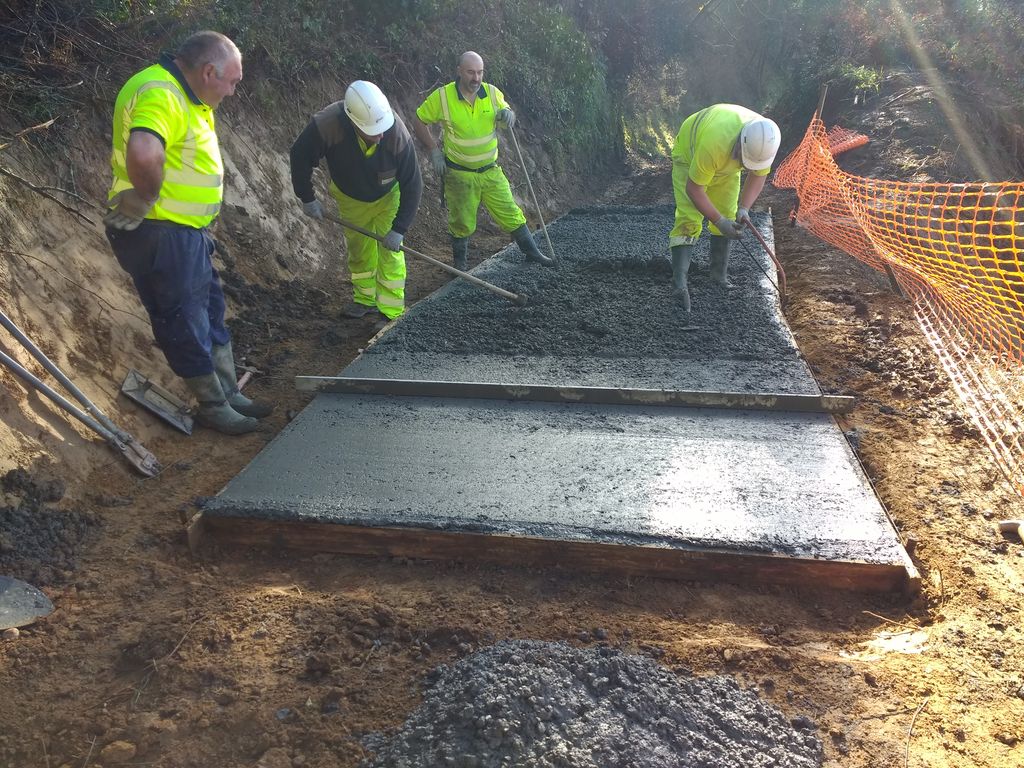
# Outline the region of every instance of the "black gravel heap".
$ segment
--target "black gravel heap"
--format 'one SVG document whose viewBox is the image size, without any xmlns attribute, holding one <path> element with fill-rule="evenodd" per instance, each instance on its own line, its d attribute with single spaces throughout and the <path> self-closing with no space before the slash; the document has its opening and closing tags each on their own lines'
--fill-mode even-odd
<svg viewBox="0 0 1024 768">
<path fill-rule="evenodd" d="M 77 555 L 82 545 L 98 531 L 100 523 L 98 516 L 93 513 L 58 509 L 46 505 L 60 501 L 64 493 L 64 485 L 58 480 L 35 478 L 23 470 L 15 468 L 0 478 L 0 487 L 6 493 L 19 498 L 16 503 L 0 506 L 0 574 L 21 579 L 38 587 L 68 581 L 77 565 Z"/>
<path fill-rule="evenodd" d="M 803 716 L 791 722 L 779 711 L 728 677 L 680 677 L 645 657 L 627 655 L 611 648 L 577 649 L 564 644 L 521 640 L 502 642 L 430 673 L 423 703 L 390 739 L 368 736 L 365 745 L 377 754 L 362 763 L 362 768 L 424 768 L 443 765 L 470 768 L 526 766 L 533 768 L 810 768 L 823 765 L 823 752 L 812 722 Z"/>
<path fill-rule="evenodd" d="M 455 281 L 440 294 L 414 308 L 408 321 L 399 324 L 367 351 L 371 354 L 400 351 L 563 357 L 705 359 L 775 359 L 781 355 L 794 355 L 788 336 L 769 320 L 766 300 L 759 295 L 764 272 L 745 249 L 763 261 L 764 255 L 752 232 L 733 245 L 729 273 L 734 286 L 729 290 L 709 280 L 707 234 L 699 241 L 689 275 L 693 309 L 687 317 L 671 297 L 671 267 L 667 237 L 673 221 L 673 207 L 576 209 L 548 228 L 560 264 L 553 269 L 527 263 L 515 245 L 473 271 L 474 275 L 529 298 L 524 308 L 465 281 Z M 767 214 L 755 214 L 755 223 L 763 229 L 770 226 Z M 544 239 L 539 234 L 536 241 L 546 250 Z"/>
</svg>

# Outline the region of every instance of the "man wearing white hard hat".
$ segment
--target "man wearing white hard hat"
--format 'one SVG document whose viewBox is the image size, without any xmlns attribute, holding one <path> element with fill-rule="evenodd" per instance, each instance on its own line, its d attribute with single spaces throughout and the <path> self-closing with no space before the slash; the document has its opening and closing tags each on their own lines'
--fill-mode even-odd
<svg viewBox="0 0 1024 768">
<path fill-rule="evenodd" d="M 710 253 L 710 272 L 713 280 L 728 287 L 728 265 L 731 240 L 739 239 L 750 220 L 750 209 L 762 191 L 779 147 L 781 138 L 778 126 L 772 121 L 744 107 L 730 104 L 716 104 L 693 114 L 684 121 L 677 136 L 672 154 L 674 195 L 676 204 L 675 221 L 670 237 L 673 272 L 673 293 L 685 312 L 691 311 L 687 277 L 693 251 L 701 233 L 704 219 L 708 220 L 711 234 Z M 740 179 L 743 169 L 748 172 L 741 190 Z"/>
<path fill-rule="evenodd" d="M 422 181 L 411 136 L 401 119 L 395 116 L 387 99 L 377 86 L 367 81 L 355 81 L 347 89 L 344 100 L 333 103 L 317 113 L 296 140 L 289 153 L 293 186 L 306 214 L 315 219 L 323 219 L 323 209 L 313 190 L 312 171 L 326 157 L 331 182 L 329 188 L 338 205 L 341 218 L 381 235 L 383 243 L 350 230 L 344 230 L 353 287 L 353 303 L 344 313 L 346 317 L 359 318 L 377 310 L 387 321 L 404 313 L 406 269 L 404 257 L 400 250 L 405 234 L 412 223 L 422 196 Z"/>
</svg>

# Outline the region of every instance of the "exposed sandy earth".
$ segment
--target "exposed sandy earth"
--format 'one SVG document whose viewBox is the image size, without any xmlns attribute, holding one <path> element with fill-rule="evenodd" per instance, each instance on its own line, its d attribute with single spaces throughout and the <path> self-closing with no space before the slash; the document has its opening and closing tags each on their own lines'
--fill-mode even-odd
<svg viewBox="0 0 1024 768">
<path fill-rule="evenodd" d="M 1024 545 L 995 531 L 994 520 L 1024 513 L 959 406 L 905 303 L 891 292 L 885 279 L 785 222 L 793 198 L 774 190 L 762 199 L 774 209 L 776 246 L 790 279 L 787 318 L 824 391 L 857 395 L 859 407 L 839 424 L 850 433 L 880 497 L 907 541 L 925 583 L 921 596 L 865 597 L 836 592 L 691 583 L 456 564 L 333 556 L 296 557 L 269 551 L 211 551 L 194 561 L 184 544 L 181 517 L 194 513 L 196 500 L 216 493 L 306 401 L 290 387 L 295 373 L 336 373 L 373 333 L 370 322 L 336 320 L 345 290 L 327 280 L 280 285 L 286 267 L 254 273 L 244 266 L 266 244 L 244 232 L 253 217 L 227 215 L 224 227 L 229 257 L 248 278 L 235 278 L 236 343 L 266 375 L 252 389 L 281 403 L 268 432 L 229 440 L 200 429 L 188 440 L 121 405 L 119 413 L 168 466 L 161 476 L 144 482 L 132 477 L 102 446 L 86 445 L 59 417 L 51 427 L 76 443 L 62 451 L 87 465 L 67 471 L 69 496 L 61 508 L 98 514 L 103 524 L 40 582 L 57 607 L 53 615 L 0 644 L 0 766 L 259 766 L 263 768 L 356 766 L 366 753 L 359 739 L 366 733 L 397 728 L 420 701 L 419 685 L 430 669 L 503 638 L 562 640 L 574 645 L 608 645 L 651 656 L 670 669 L 733 676 L 794 718 L 806 715 L 817 723 L 829 766 L 1024 766 L 1024 639 L 1020 630 Z M 600 203 L 645 204 L 669 199 L 668 169 L 664 165 L 612 184 Z M 103 381 L 96 359 L 106 349 L 147 341 L 130 336 L 144 325 L 109 317 L 96 328 L 121 327 L 123 335 L 77 355 Z M 5 439 L 40 429 L 17 413 L 47 406 L 4 394 Z M 416 298 L 438 286 L 443 278 L 415 265 L 411 293 Z M 67 224 L 63 248 L 100 251 L 94 235 L 74 240 Z M 26 446 L 24 463 L 40 481 L 53 474 Z M 74 334 L 74 344 L 49 343 L 62 362 L 90 334 Z M 503 244 L 503 237 L 485 234 L 476 241 L 485 254 Z M 423 227 L 422 242 L 445 249 L 440 231 Z M 108 298 L 130 308 L 123 286 Z M 15 489 L 2 504 L 16 504 L 25 492 Z M 146 358 L 158 373 L 163 365 L 154 353 Z"/>
</svg>

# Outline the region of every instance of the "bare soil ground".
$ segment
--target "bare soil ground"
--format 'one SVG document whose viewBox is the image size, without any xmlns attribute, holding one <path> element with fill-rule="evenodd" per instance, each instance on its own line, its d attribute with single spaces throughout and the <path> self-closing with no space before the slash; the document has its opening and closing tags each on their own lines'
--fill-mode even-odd
<svg viewBox="0 0 1024 768">
<path fill-rule="evenodd" d="M 825 391 L 856 394 L 859 407 L 840 421 L 925 576 L 920 596 L 865 597 L 835 592 L 631 579 L 545 570 L 238 550 L 212 551 L 194 560 L 184 545 L 181 517 L 221 488 L 307 400 L 290 388 L 292 375 L 339 371 L 373 333 L 369 322 L 337 320 L 345 289 L 336 284 L 235 279 L 236 342 L 268 376 L 257 379 L 252 390 L 281 404 L 265 433 L 230 440 L 199 429 L 191 439 L 152 427 L 145 439 L 168 467 L 158 478 L 138 482 L 112 458 L 87 445 L 93 462 L 60 509 L 99 517 L 99 530 L 61 547 L 60 566 L 38 574 L 57 608 L 53 615 L 0 644 L 0 765 L 15 767 L 207 766 L 281 768 L 356 766 L 365 755 L 362 735 L 396 728 L 420 701 L 419 684 L 430 669 L 502 638 L 561 640 L 577 645 L 608 645 L 650 655 L 669 668 L 734 676 L 793 717 L 806 715 L 818 723 L 829 766 L 1024 766 L 1024 648 L 1020 607 L 1024 577 L 1024 545 L 995 531 L 994 519 L 1022 515 L 1021 501 L 1002 479 L 939 369 L 907 306 L 880 276 L 786 222 L 791 196 L 771 191 L 762 200 L 774 209 L 777 249 L 789 276 L 788 321 Z M 637 205 L 671 199 L 667 163 L 611 185 L 600 202 Z M 240 234 L 247 221 L 227 217 L 228 275 L 262 244 Z M 437 274 L 412 266 L 411 294 L 420 297 L 441 283 Z M 863 153 L 850 159 L 872 175 L 899 172 Z M 16 507 L 32 490 L 15 483 L 1 500 Z M 503 237 L 485 233 L 475 241 L 483 254 L 504 244 Z M 53 471 L 35 461 L 31 477 L 45 481 Z"/>
</svg>

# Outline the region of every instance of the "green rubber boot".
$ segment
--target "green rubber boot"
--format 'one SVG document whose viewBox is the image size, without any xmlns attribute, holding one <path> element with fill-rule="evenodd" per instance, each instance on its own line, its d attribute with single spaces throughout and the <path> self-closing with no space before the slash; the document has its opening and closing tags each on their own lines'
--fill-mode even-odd
<svg viewBox="0 0 1024 768">
<path fill-rule="evenodd" d="M 456 238 L 453 235 L 452 240 L 453 266 L 462 271 L 466 271 L 468 267 L 468 251 L 469 237 Z"/>
<path fill-rule="evenodd" d="M 237 385 L 236 371 L 232 346 L 230 342 L 226 346 L 213 345 L 211 352 L 214 368 L 228 403 L 235 411 L 243 415 L 258 418 L 263 418 L 270 415 L 275 407 L 271 404 L 252 400 L 242 394 Z"/>
<path fill-rule="evenodd" d="M 685 312 L 689 313 L 691 309 L 691 302 L 688 287 L 687 276 L 690 266 L 695 245 L 677 245 L 671 247 L 673 296 Z"/>
<path fill-rule="evenodd" d="M 728 269 L 731 241 L 725 237 L 711 236 L 710 241 L 710 275 L 713 281 L 728 288 L 732 287 L 732 283 L 728 280 Z"/>
<path fill-rule="evenodd" d="M 552 266 L 555 264 L 554 260 L 544 255 L 538 247 L 527 225 L 523 224 L 511 233 L 516 243 L 525 255 L 527 261 L 533 261 L 545 266 Z"/>
<path fill-rule="evenodd" d="M 228 403 L 219 378 L 215 371 L 201 376 L 183 379 L 200 404 L 194 418 L 202 425 L 227 435 L 241 435 L 255 431 L 259 425 L 257 419 L 243 415 L 233 409 Z"/>
</svg>

